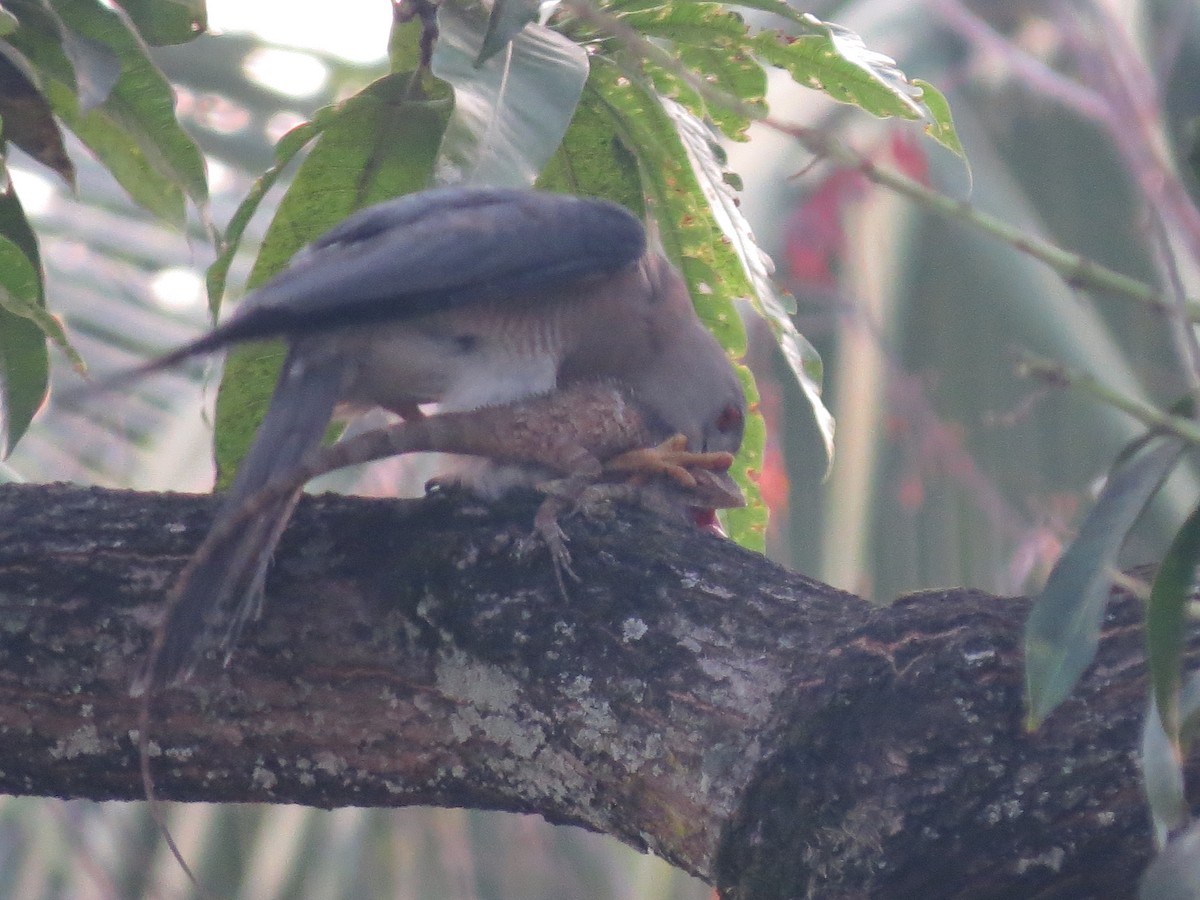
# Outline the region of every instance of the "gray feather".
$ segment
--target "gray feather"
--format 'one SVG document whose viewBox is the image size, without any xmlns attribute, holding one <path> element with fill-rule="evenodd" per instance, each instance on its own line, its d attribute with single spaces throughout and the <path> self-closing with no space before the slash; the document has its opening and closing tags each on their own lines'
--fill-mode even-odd
<svg viewBox="0 0 1200 900">
<path fill-rule="evenodd" d="M 289 495 L 234 529 L 178 584 L 167 614 L 164 641 L 147 680 L 162 685 L 188 673 L 204 651 L 231 643 L 246 620 L 258 610 L 266 568 L 298 495 Z M 216 518 L 213 528 L 235 516 L 244 502 L 275 479 L 291 471 L 312 450 L 318 446 L 328 426 L 344 380 L 345 361 L 304 358 L 304 352 L 293 348 L 285 361 L 272 402 Z"/>
</svg>

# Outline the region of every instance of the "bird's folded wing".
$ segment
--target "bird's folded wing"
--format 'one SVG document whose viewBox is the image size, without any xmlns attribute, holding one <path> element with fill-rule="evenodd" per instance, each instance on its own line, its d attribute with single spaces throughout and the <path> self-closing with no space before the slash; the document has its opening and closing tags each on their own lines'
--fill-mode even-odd
<svg viewBox="0 0 1200 900">
<path fill-rule="evenodd" d="M 621 271 L 644 254 L 647 243 L 642 225 L 629 211 L 605 201 L 523 190 L 448 188 L 418 193 L 371 207 L 343 221 L 297 257 L 292 266 L 250 296 L 236 317 L 227 324 L 226 340 L 241 340 L 281 333 L 295 334 L 339 324 L 401 319 L 476 302 L 534 297 L 553 303 L 555 288 Z"/>
</svg>

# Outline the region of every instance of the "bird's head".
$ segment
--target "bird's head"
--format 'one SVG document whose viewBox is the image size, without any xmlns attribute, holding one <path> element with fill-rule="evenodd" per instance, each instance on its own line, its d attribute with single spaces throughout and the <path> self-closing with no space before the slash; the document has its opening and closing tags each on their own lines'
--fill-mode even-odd
<svg viewBox="0 0 1200 900">
<path fill-rule="evenodd" d="M 678 335 L 662 358 L 662 367 L 657 377 L 644 379 L 638 392 L 640 402 L 666 434 L 682 433 L 687 439 L 689 449 L 700 452 L 725 451 L 735 455 L 741 447 L 745 428 L 746 400 L 740 381 L 726 352 L 697 320 L 687 329 L 688 333 Z"/>
<path fill-rule="evenodd" d="M 742 444 L 746 412 L 746 399 L 741 383 L 728 354 L 697 316 L 683 276 L 661 256 L 649 253 L 642 263 L 650 289 L 644 310 L 649 351 L 641 368 L 628 376 L 635 395 L 665 434 L 684 434 L 692 451 L 725 451 L 736 454 Z"/>
</svg>

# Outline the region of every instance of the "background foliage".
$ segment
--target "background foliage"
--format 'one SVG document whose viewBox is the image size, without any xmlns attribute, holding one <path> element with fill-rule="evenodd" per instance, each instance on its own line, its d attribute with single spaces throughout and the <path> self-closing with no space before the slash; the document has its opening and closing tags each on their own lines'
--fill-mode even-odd
<svg viewBox="0 0 1200 900">
<path fill-rule="evenodd" d="M 1072 4 L 873 0 L 812 4 L 802 12 L 768 0 L 731 5 L 655 0 L 563 4 L 546 25 L 532 24 L 534 6 L 510 0 L 493 19 L 471 5 L 445 5 L 431 68 L 422 68 L 420 16 L 373 36 L 387 60 L 362 66 L 312 52 L 327 76 L 321 88 L 299 97 L 256 76 L 269 47 L 251 36 L 206 35 L 203 0 L 142 0 L 113 7 L 90 0 L 4 0 L 0 6 L 0 133 L 7 143 L 0 199 L 0 374 L 8 479 L 68 478 L 151 489 L 207 487 L 212 423 L 223 470 L 239 457 L 274 376 L 261 349 L 234 354 L 215 414 L 215 367 L 202 364 L 90 404 L 74 389 L 82 363 L 99 379 L 196 334 L 219 303 L 276 272 L 297 248 L 357 206 L 438 181 L 525 184 L 610 196 L 655 221 L 663 247 L 685 270 L 702 316 L 755 369 L 766 425 L 753 428 L 741 466 L 773 512 L 766 542 L 774 558 L 884 603 L 905 591 L 962 583 L 1002 593 L 1046 588 L 1030 631 L 1031 717 L 1048 715 L 1085 665 L 1114 562 L 1169 559 L 1148 600 L 1159 717 L 1150 716 L 1145 748 L 1159 843 L 1182 833 L 1147 877 L 1147 896 L 1193 871 L 1180 761 L 1200 690 L 1178 672 L 1178 640 L 1197 552 L 1194 520 L 1177 532 L 1197 498 L 1188 416 L 1200 369 L 1186 317 L 1152 308 L 1186 309 L 1200 273 L 1200 220 L 1193 203 L 1200 23 L 1190 4 L 1085 0 Z M 187 808 L 172 811 L 173 830 L 213 891 L 246 896 L 705 897 L 705 888 L 602 839 L 503 816 L 458 812 Z M 138 807 L 11 800 L 0 806 L 0 895 L 139 896 L 189 890 Z M 743 542 L 763 540 L 763 506 L 730 523 Z M 838 424 L 838 455 L 826 472 L 830 422 L 817 396 L 821 384 Z M 1134 280 L 1133 286 L 1073 259 L 1074 252 Z M 1080 538 L 1052 576 L 1050 569 L 1078 530 Z M 954 153 L 960 137 L 972 166 Z"/>
</svg>

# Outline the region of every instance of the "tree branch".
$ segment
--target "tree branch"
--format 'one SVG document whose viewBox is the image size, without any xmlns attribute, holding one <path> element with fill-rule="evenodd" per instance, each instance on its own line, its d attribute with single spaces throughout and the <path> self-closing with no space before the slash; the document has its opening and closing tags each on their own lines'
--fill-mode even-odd
<svg viewBox="0 0 1200 900">
<path fill-rule="evenodd" d="M 538 499 L 523 496 L 494 507 L 451 494 L 413 502 L 323 497 L 303 501 L 280 547 L 263 619 L 248 630 L 229 669 L 201 668 L 191 686 L 166 692 L 155 705 L 152 734 L 157 792 L 175 800 L 294 802 L 318 806 L 438 804 L 529 812 L 617 836 L 719 886 L 729 898 L 1128 896 L 1151 848 L 1133 755 L 1146 690 L 1134 601 L 1114 603 L 1096 671 L 1039 734 L 1023 734 L 1019 637 L 1028 602 L 962 591 L 913 595 L 884 610 L 784 570 L 729 543 L 622 508 L 612 520 L 568 522 L 580 581 L 562 598 L 544 550 L 515 556 Z M 132 799 L 142 796 L 136 761 L 136 705 L 127 694 L 168 583 L 204 534 L 214 505 L 211 498 L 36 486 L 0 487 L 0 596 L 6 625 L 0 648 L 0 790 L 21 794 Z"/>
</svg>

